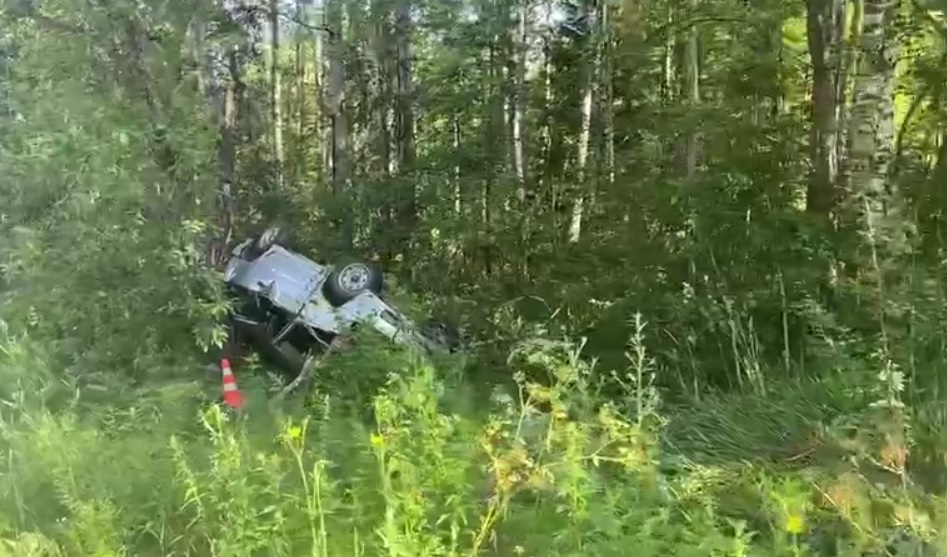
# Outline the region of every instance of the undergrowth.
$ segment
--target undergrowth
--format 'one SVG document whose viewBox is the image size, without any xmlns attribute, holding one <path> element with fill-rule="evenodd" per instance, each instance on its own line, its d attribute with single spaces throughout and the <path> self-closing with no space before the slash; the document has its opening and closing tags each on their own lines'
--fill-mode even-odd
<svg viewBox="0 0 947 557">
<path fill-rule="evenodd" d="M 640 334 L 631 341 L 627 369 L 611 375 L 628 389 L 624 397 L 597 398 L 595 385 L 602 377 L 569 342 L 534 340 L 518 346 L 507 362 L 519 388 L 486 398 L 467 388 L 449 362 L 437 367 L 404 353 L 367 345 L 342 355 L 314 388 L 304 413 L 254 403 L 239 417 L 206 400 L 199 383 L 169 383 L 115 396 L 111 403 L 48 374 L 40 354 L 26 339 L 4 338 L 0 350 L 0 444 L 0 556 L 372 556 L 516 556 L 639 555 L 669 556 L 936 555 L 945 501 L 917 487 L 906 468 L 904 441 L 891 424 L 908 418 L 889 409 L 866 406 L 857 425 L 836 416 L 859 416 L 848 407 L 833 413 L 832 399 L 846 400 L 829 390 L 812 401 L 802 385 L 779 406 L 758 398 L 706 400 L 688 413 L 666 415 L 652 383 L 657 370 L 642 348 Z M 344 389 L 342 370 L 379 379 L 375 386 Z M 369 412 L 349 402 L 360 395 Z"/>
</svg>

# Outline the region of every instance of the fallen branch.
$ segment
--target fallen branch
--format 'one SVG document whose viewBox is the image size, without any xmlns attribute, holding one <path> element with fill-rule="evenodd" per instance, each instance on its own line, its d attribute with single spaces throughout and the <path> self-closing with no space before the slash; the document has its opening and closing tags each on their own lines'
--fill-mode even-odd
<svg viewBox="0 0 947 557">
<path fill-rule="evenodd" d="M 311 378 L 315 370 L 331 355 L 344 345 L 344 340 L 340 334 L 333 339 L 326 350 L 319 357 L 311 356 L 306 359 L 300 372 L 295 379 L 284 387 L 273 399 L 274 403 L 282 400 L 305 382 Z"/>
</svg>

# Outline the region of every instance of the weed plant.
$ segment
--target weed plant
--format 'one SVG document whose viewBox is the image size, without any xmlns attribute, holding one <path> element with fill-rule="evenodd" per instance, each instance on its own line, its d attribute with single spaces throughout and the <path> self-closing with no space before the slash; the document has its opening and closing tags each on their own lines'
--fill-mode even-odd
<svg viewBox="0 0 947 557">
<path fill-rule="evenodd" d="M 198 383 L 173 383 L 107 396 L 54 379 L 29 339 L 4 337 L 0 349 L 0 555 L 14 557 L 212 556 L 451 557 L 498 556 L 705 556 L 939 555 L 945 501 L 917 487 L 907 466 L 906 413 L 895 408 L 866 406 L 862 415 L 840 406 L 845 398 L 826 387 L 815 402 L 804 394 L 815 386 L 795 385 L 777 405 L 759 395 L 704 400 L 701 406 L 667 415 L 653 385 L 658 370 L 643 348 L 640 320 L 627 354 L 628 368 L 610 376 L 627 389 L 622 397 L 598 398 L 597 386 L 604 375 L 580 357 L 579 344 L 537 338 L 516 347 L 507 364 L 518 388 L 486 398 L 466 385 L 449 361 L 439 366 L 387 347 L 366 345 L 337 357 L 315 385 L 303 413 L 254 403 L 239 417 L 205 401 Z M 849 424 L 833 416 L 854 416 Z"/>
</svg>

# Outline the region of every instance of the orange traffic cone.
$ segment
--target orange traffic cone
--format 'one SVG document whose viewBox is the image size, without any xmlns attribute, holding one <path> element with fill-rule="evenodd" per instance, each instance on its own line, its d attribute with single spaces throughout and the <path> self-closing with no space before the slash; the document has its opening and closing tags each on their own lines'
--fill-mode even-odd
<svg viewBox="0 0 947 557">
<path fill-rule="evenodd" d="M 223 399 L 225 404 L 235 410 L 242 409 L 244 402 L 244 398 L 237 386 L 235 378 L 231 369 L 229 359 L 223 358 L 220 363 L 222 373 L 223 393 Z"/>
</svg>

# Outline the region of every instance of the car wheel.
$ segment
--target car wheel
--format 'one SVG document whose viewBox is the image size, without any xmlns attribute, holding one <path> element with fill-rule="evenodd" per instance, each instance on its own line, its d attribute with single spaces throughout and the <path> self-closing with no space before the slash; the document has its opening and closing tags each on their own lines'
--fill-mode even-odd
<svg viewBox="0 0 947 557">
<path fill-rule="evenodd" d="M 285 238 L 285 234 L 284 229 L 280 226 L 271 226 L 258 236 L 257 241 L 257 248 L 264 251 L 277 244 L 281 243 Z"/>
<path fill-rule="evenodd" d="M 274 225 L 269 227 L 255 237 L 249 247 L 249 259 L 254 259 L 258 257 L 274 246 L 284 244 L 288 239 L 288 233 L 284 227 L 278 225 Z"/>
<path fill-rule="evenodd" d="M 341 306 L 363 292 L 369 291 L 380 295 L 383 285 L 383 274 L 379 268 L 366 262 L 358 261 L 351 261 L 336 266 L 329 275 L 325 282 L 324 293 L 329 302 L 335 306 Z"/>
</svg>

